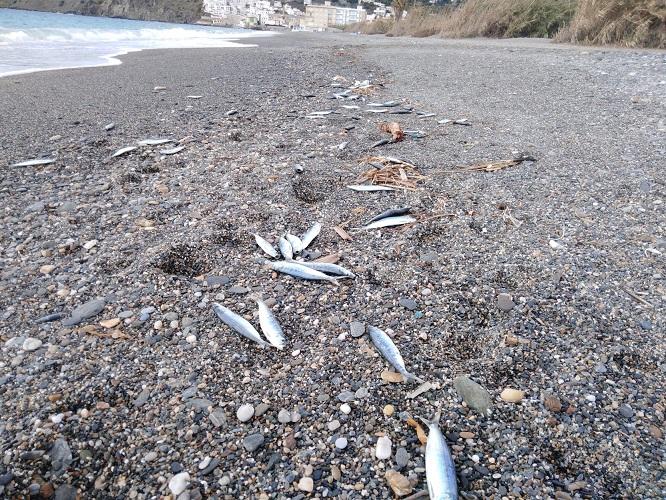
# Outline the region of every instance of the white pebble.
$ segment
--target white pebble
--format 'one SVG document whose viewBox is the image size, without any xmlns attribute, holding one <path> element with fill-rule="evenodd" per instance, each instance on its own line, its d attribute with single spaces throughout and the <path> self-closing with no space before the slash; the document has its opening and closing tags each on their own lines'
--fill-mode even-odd
<svg viewBox="0 0 666 500">
<path fill-rule="evenodd" d="M 24 341 L 22 345 L 22 349 L 26 351 L 33 351 L 39 349 L 42 345 L 42 341 L 38 339 L 30 337 L 29 337 L 24 340 Z"/>
<path fill-rule="evenodd" d="M 347 415 L 351 413 L 351 407 L 346 403 L 345 403 L 340 406 L 340 411 Z"/>
<path fill-rule="evenodd" d="M 189 473 L 185 472 L 180 473 L 175 475 L 169 480 L 168 486 L 172 493 L 176 497 L 182 493 L 189 485 L 190 478 Z"/>
<path fill-rule="evenodd" d="M 337 439 L 336 438 L 335 444 L 336 448 L 341 449 L 341 450 L 346 448 L 348 444 L 348 440 L 346 438 L 342 437 L 341 437 Z"/>
<path fill-rule="evenodd" d="M 391 457 L 391 451 L 392 443 L 390 439 L 386 436 L 378 437 L 375 453 L 376 458 L 380 460 L 384 460 Z"/>
<path fill-rule="evenodd" d="M 237 411 L 237 416 L 238 420 L 242 422 L 246 422 L 250 420 L 254 416 L 255 410 L 253 406 L 249 404 L 244 404 L 239 407 Z"/>
<path fill-rule="evenodd" d="M 186 337 L 186 341 L 191 344 L 192 344 L 196 343 L 197 339 L 196 335 L 190 335 Z"/>
</svg>

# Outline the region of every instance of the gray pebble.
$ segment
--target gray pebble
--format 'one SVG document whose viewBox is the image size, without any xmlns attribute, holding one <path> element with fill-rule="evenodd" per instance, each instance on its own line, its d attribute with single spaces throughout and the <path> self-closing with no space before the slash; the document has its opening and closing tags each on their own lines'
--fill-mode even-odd
<svg viewBox="0 0 666 500">
<path fill-rule="evenodd" d="M 353 400 L 355 396 L 353 392 L 348 391 L 344 391 L 340 393 L 339 393 L 337 397 L 339 401 L 344 402 L 348 402 Z"/>
<path fill-rule="evenodd" d="M 259 433 L 249 435 L 243 439 L 243 445 L 245 449 L 249 452 L 253 452 L 259 448 L 263 444 L 264 440 L 264 435 Z"/>
<path fill-rule="evenodd" d="M 418 304 L 413 299 L 405 298 L 400 298 L 399 300 L 399 304 L 403 307 L 411 311 L 413 311 L 417 309 L 418 308 Z"/>
<path fill-rule="evenodd" d="M 511 310 L 515 307 L 515 303 L 514 303 L 510 294 L 506 293 L 500 293 L 497 298 L 497 304 L 498 308 L 502 311 L 507 312 Z"/>
<path fill-rule="evenodd" d="M 366 328 L 366 327 L 365 323 L 360 322 L 356 321 L 353 321 L 350 325 L 350 332 L 352 337 L 357 338 L 365 334 Z"/>
<path fill-rule="evenodd" d="M 338 449 L 342 450 L 346 448 L 348 444 L 348 440 L 344 437 L 339 437 L 335 442 L 335 447 Z"/>
</svg>

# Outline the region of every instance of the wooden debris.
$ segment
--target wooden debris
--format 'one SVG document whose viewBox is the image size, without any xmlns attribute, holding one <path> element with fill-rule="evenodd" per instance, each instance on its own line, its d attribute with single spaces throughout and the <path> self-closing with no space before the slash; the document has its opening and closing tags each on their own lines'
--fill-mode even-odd
<svg viewBox="0 0 666 500">
<path fill-rule="evenodd" d="M 330 254 L 319 258 L 314 260 L 313 262 L 322 263 L 329 263 L 334 264 L 338 262 L 342 256 L 338 253 L 334 254 Z"/>
<path fill-rule="evenodd" d="M 506 168 L 518 165 L 525 161 L 536 161 L 536 159 L 527 154 L 521 154 L 510 160 L 501 160 L 492 162 L 480 163 L 466 166 L 462 166 L 454 170 L 447 171 L 444 173 L 473 172 L 494 172 L 502 170 Z"/>
<path fill-rule="evenodd" d="M 352 238 L 342 227 L 338 226 L 334 226 L 333 228 L 334 230 L 343 240 L 350 241 L 352 240 Z"/>
<path fill-rule="evenodd" d="M 420 174 L 414 165 L 405 161 L 392 157 L 372 156 L 361 160 L 361 164 L 373 165 L 373 168 L 363 173 L 358 180 L 361 182 L 369 182 L 374 185 L 397 188 L 408 190 L 415 190 L 417 186 L 417 182 L 427 178 Z"/>
<path fill-rule="evenodd" d="M 397 372 L 387 370 L 383 370 L 380 375 L 381 379 L 386 382 L 393 383 L 400 383 L 406 381 L 403 375 Z"/>
<path fill-rule="evenodd" d="M 406 421 L 407 424 L 412 427 L 416 430 L 417 437 L 422 445 L 425 445 L 427 442 L 427 436 L 421 425 L 414 419 L 410 417 Z"/>
</svg>

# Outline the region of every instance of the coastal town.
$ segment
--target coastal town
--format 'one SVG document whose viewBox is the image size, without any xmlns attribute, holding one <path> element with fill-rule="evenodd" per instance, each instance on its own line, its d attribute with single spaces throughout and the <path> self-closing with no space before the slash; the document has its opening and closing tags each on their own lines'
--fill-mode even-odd
<svg viewBox="0 0 666 500">
<path fill-rule="evenodd" d="M 316 5 L 310 0 L 304 0 L 301 8 L 295 7 L 288 2 L 263 0 L 204 0 L 204 10 L 205 14 L 202 21 L 208 24 L 252 28 L 264 26 L 269 27 L 280 27 L 300 31 L 320 31 L 391 16 L 393 15 L 393 8 L 377 1 L 366 1 L 360 0 L 356 7 L 346 7 L 334 5 L 328 0 Z"/>
</svg>

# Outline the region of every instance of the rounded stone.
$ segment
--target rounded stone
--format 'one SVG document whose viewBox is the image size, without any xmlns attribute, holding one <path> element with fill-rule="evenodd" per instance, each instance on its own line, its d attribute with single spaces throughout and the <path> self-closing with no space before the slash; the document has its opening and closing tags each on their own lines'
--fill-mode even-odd
<svg viewBox="0 0 666 500">
<path fill-rule="evenodd" d="M 390 458 L 392 453 L 391 451 L 392 445 L 390 438 L 386 436 L 383 436 L 378 438 L 376 447 L 375 451 L 375 455 L 378 460 L 384 460 Z"/>
<path fill-rule="evenodd" d="M 189 473 L 185 472 L 180 473 L 175 475 L 169 480 L 168 486 L 173 495 L 176 496 L 180 495 L 189 485 L 190 479 Z"/>
<path fill-rule="evenodd" d="M 344 437 L 339 437 L 335 442 L 335 447 L 338 449 L 342 450 L 346 448 L 348 444 L 348 440 Z"/>
<path fill-rule="evenodd" d="M 236 414 L 239 421 L 246 422 L 250 420 L 254 415 L 255 411 L 253 406 L 249 404 L 242 404 L 238 409 Z"/>
</svg>

